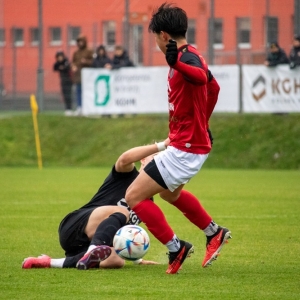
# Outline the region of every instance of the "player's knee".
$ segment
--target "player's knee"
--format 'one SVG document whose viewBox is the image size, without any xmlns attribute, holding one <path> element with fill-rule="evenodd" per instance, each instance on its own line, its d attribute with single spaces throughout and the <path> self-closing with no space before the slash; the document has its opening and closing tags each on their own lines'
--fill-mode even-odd
<svg viewBox="0 0 300 300">
<path fill-rule="evenodd" d="M 114 218 L 118 219 L 122 227 L 123 226 L 127 223 L 127 222 L 129 219 L 129 213 L 127 209 L 125 213 L 125 211 L 123 212 L 116 212 L 110 215 L 110 217 L 114 217 Z"/>
<path fill-rule="evenodd" d="M 126 201 L 129 207 L 131 208 L 135 206 L 136 198 L 135 200 L 134 191 L 133 193 L 132 189 L 129 188 L 126 193 L 125 198 Z"/>
<path fill-rule="evenodd" d="M 170 203 L 171 203 L 175 202 L 178 198 L 178 196 L 176 195 L 169 194 L 167 195 L 163 193 L 161 193 L 160 196 L 162 199 Z"/>
</svg>

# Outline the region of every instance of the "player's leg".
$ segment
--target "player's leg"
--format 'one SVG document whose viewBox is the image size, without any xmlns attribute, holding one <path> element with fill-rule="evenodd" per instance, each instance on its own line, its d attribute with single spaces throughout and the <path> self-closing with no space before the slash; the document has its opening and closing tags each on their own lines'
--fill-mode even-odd
<svg viewBox="0 0 300 300">
<path fill-rule="evenodd" d="M 111 252 L 110 248 L 112 245 L 114 236 L 117 231 L 127 223 L 129 217 L 129 213 L 127 209 L 123 207 L 115 206 L 103 206 L 95 209 L 91 214 L 85 228 L 85 233 L 91 241 L 87 251 L 81 259 L 77 262 L 77 268 L 85 270 L 98 265 L 103 260 L 110 256 Z"/>
<path fill-rule="evenodd" d="M 59 229 L 59 233 L 62 246 L 66 252 L 66 258 L 53 259 L 46 255 L 42 255 L 38 257 L 29 257 L 24 260 L 22 266 L 24 268 L 48 268 L 52 267 L 61 268 L 79 268 L 86 269 L 97 266 L 110 256 L 113 237 L 118 229 L 125 225 L 128 219 L 129 213 L 126 208 L 115 206 L 102 206 L 90 211 L 82 212 L 74 214 L 62 221 Z M 103 265 L 107 268 L 115 268 L 123 266 L 121 258 L 114 256 Z M 84 229 L 79 225 L 87 223 Z"/>
<path fill-rule="evenodd" d="M 177 272 L 186 257 L 190 255 L 194 250 L 192 245 L 184 241 L 179 240 L 168 223 L 161 209 L 152 201 L 149 198 L 158 193 L 166 189 L 167 187 L 158 170 L 155 161 L 151 161 L 145 168 L 127 190 L 125 198 L 129 206 L 146 225 L 148 229 L 162 244 L 166 245 L 169 250 L 169 266 L 166 272 L 172 274 L 177 273 Z"/>
<path fill-rule="evenodd" d="M 167 201 L 173 205 L 180 210 L 187 219 L 194 224 L 201 230 L 205 233 L 207 241 L 206 244 L 206 252 L 202 264 L 203 268 L 209 266 L 213 260 L 217 258 L 223 246 L 231 236 L 231 232 L 227 228 L 217 225 L 195 196 L 189 192 L 185 190 L 181 190 L 179 194 L 177 190 L 172 193 L 169 191 L 165 191 L 160 194 L 161 198 Z"/>
<path fill-rule="evenodd" d="M 98 227 L 105 219 L 109 218 L 112 214 L 116 213 L 120 213 L 124 215 L 126 220 L 125 223 L 128 221 L 129 214 L 128 210 L 124 207 L 118 206 L 100 206 L 102 207 L 98 207 L 95 209 L 93 211 L 90 215 L 84 231 L 90 240 L 92 240 L 96 232 Z M 120 228 L 124 226 L 123 224 Z"/>
<path fill-rule="evenodd" d="M 178 188 L 173 193 L 168 190 L 164 191 L 160 193 L 160 197 L 164 200 L 170 203 L 180 210 L 188 220 L 194 224 L 200 229 L 204 231 L 207 236 L 211 236 L 217 232 L 218 227 L 213 221 L 211 216 L 207 212 L 196 197 L 191 193 L 187 191 Z"/>
<path fill-rule="evenodd" d="M 73 256 L 69 256 L 64 258 L 52 258 L 47 255 L 43 255 L 36 257 L 31 257 L 25 258 L 22 264 L 22 269 L 43 268 L 76 268 L 78 261 L 85 255 L 86 251 L 80 253 Z M 111 247 L 111 255 L 104 260 L 100 261 L 99 267 L 106 268 L 121 268 L 125 264 L 124 260 L 119 257 Z M 96 250 L 94 250 L 93 254 L 95 257 Z M 96 260 L 98 260 L 97 258 L 96 256 Z"/>
</svg>

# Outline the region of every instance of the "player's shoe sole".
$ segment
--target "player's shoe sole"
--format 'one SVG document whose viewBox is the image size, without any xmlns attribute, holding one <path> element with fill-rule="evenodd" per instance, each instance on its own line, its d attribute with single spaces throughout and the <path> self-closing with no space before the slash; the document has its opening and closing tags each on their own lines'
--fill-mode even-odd
<svg viewBox="0 0 300 300">
<path fill-rule="evenodd" d="M 106 259 L 110 256 L 111 252 L 111 248 L 109 246 L 101 245 L 102 246 L 98 246 L 89 252 L 84 255 L 77 263 L 76 267 L 80 270 L 86 270 L 94 267 L 98 265 L 102 261 Z"/>
<path fill-rule="evenodd" d="M 213 261 L 217 259 L 220 254 L 220 252 L 225 243 L 228 243 L 228 239 L 232 238 L 231 235 L 231 231 L 224 227 L 219 227 L 219 229 L 217 235 L 212 238 L 211 239 L 207 244 L 206 249 L 206 254 L 204 259 L 202 263 L 202 267 L 207 267 L 211 265 Z"/>
<path fill-rule="evenodd" d="M 170 253 L 169 256 L 169 260 L 170 258 L 171 262 L 169 262 L 168 270 L 167 268 L 166 272 L 168 274 L 176 274 L 181 267 L 183 263 L 188 256 L 189 258 L 191 254 L 194 253 L 194 247 L 193 245 L 189 243 L 184 241 L 180 241 L 181 245 L 181 247 L 179 251 L 175 254 Z"/>
</svg>

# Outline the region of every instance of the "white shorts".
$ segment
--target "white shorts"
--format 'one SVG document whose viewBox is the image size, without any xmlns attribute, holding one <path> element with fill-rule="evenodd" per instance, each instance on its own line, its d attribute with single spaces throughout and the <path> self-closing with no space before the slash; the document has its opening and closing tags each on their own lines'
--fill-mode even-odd
<svg viewBox="0 0 300 300">
<path fill-rule="evenodd" d="M 195 154 L 182 151 L 175 148 L 169 145 L 166 150 L 158 153 L 154 158 L 155 162 L 160 173 L 165 183 L 170 191 L 172 192 L 178 187 L 183 184 L 187 183 L 190 179 L 198 173 L 209 154 Z"/>
</svg>

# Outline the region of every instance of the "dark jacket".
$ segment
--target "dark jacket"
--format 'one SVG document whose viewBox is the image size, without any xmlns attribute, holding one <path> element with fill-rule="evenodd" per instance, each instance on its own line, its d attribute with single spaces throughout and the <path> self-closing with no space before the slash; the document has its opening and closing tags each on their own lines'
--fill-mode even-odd
<svg viewBox="0 0 300 300">
<path fill-rule="evenodd" d="M 77 67 L 77 69 L 73 74 L 73 79 L 74 83 L 81 83 L 81 69 L 87 67 L 91 67 L 93 60 L 93 50 L 89 49 L 87 46 L 87 41 L 85 37 L 84 36 L 80 36 L 77 40 L 81 39 L 84 43 L 84 46 L 75 51 L 73 55 L 72 64 Z M 84 59 L 85 63 L 82 62 L 82 59 Z"/>
<path fill-rule="evenodd" d="M 124 50 L 122 55 L 120 56 L 114 56 L 112 62 L 112 69 L 118 69 L 122 67 L 130 67 L 134 66 L 130 59 L 129 58 L 126 51 Z"/>
<path fill-rule="evenodd" d="M 289 62 L 288 58 L 286 54 L 283 49 L 279 48 L 279 51 L 275 53 L 270 52 L 268 55 L 267 60 L 268 62 L 269 60 L 269 66 L 275 66 L 279 64 L 288 64 Z"/>
<path fill-rule="evenodd" d="M 291 50 L 289 57 L 290 61 L 290 68 L 293 69 L 297 67 L 298 66 L 300 66 L 300 47 L 293 47 Z"/>
<path fill-rule="evenodd" d="M 55 62 L 53 66 L 53 70 L 59 72 L 61 83 L 63 85 L 68 84 L 72 84 L 72 81 L 70 68 L 70 64 L 67 58 L 64 58 L 64 60 L 60 62 L 59 61 Z"/>
<path fill-rule="evenodd" d="M 92 67 L 95 68 L 105 68 L 103 67 L 107 64 L 112 64 L 112 60 L 108 57 L 105 49 L 104 46 L 99 46 L 96 51 L 97 56 L 96 57 L 93 62 Z M 99 50 L 102 49 L 104 51 L 104 55 L 100 56 L 99 54 Z"/>
</svg>

